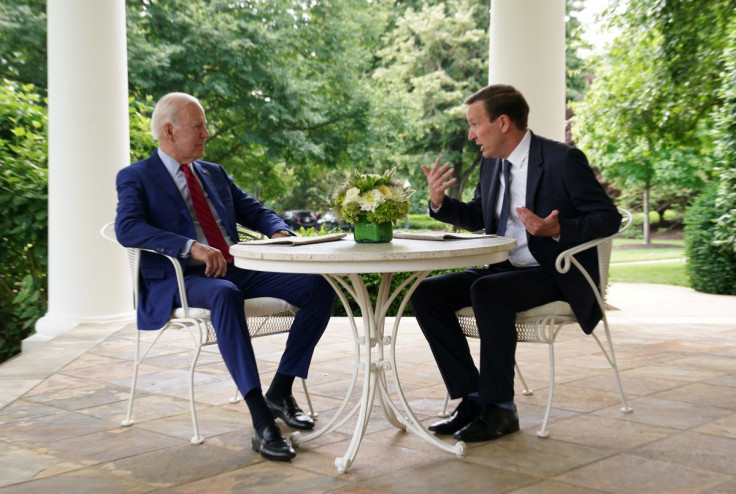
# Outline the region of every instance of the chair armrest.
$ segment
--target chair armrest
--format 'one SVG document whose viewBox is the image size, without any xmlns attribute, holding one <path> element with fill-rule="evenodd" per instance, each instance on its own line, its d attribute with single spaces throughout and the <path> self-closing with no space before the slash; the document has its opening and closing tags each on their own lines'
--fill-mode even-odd
<svg viewBox="0 0 736 494">
<path fill-rule="evenodd" d="M 618 232 L 610 236 L 598 238 L 570 248 L 560 253 L 556 260 L 555 267 L 559 273 L 564 274 L 568 272 L 571 266 L 573 260 L 573 256 L 578 253 L 597 246 L 612 239 L 628 229 L 632 222 L 632 216 L 630 212 L 622 208 L 617 208 L 622 217 L 622 222 Z"/>
<path fill-rule="evenodd" d="M 560 253 L 557 258 L 555 264 L 556 269 L 559 273 L 564 274 L 568 272 L 574 259 L 573 256 L 581 252 L 597 246 L 615 237 L 618 233 L 611 235 L 613 236 L 597 238 L 570 248 Z"/>
<path fill-rule="evenodd" d="M 615 234 L 605 237 L 597 238 L 565 250 L 558 255 L 555 264 L 556 269 L 560 274 L 566 274 L 574 264 L 584 277 L 591 288 L 602 311 L 604 307 L 604 298 L 606 291 L 608 264 L 610 261 L 610 248 L 614 238 L 629 228 L 632 222 L 632 216 L 630 212 L 621 208 L 617 208 L 622 216 L 622 221 L 619 229 Z M 598 248 L 608 242 L 608 249 L 605 256 L 605 267 L 601 254 L 601 250 L 597 251 L 600 274 L 600 285 L 596 284 L 588 272 L 578 261 L 574 256 L 583 251 L 593 248 Z"/>
<path fill-rule="evenodd" d="M 152 253 L 167 258 L 172 263 L 176 276 L 178 290 L 181 303 L 181 307 L 185 313 L 185 317 L 189 317 L 189 305 L 185 287 L 183 270 L 181 264 L 177 258 L 170 256 L 148 249 L 139 249 L 139 250 Z"/>
</svg>

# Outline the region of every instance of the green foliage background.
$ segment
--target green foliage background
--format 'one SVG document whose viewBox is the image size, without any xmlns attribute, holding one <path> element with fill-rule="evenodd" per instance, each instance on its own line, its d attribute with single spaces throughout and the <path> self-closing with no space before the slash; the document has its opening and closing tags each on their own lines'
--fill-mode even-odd
<svg viewBox="0 0 736 494">
<path fill-rule="evenodd" d="M 698 198 L 688 211 L 686 218 L 686 251 L 688 259 L 687 268 L 692 288 L 696 290 L 711 293 L 736 295 L 736 253 L 730 245 L 714 243 L 715 224 L 720 215 L 720 210 L 714 203 L 717 192 L 715 184 L 711 184 Z"/>
<path fill-rule="evenodd" d="M 396 166 L 396 177 L 409 180 L 415 192 L 410 207 L 412 229 L 445 228 L 426 216 L 427 199 L 426 182 L 419 165 L 432 163 L 437 156 L 452 163 L 459 181 L 449 194 L 467 199 L 477 178 L 478 149 L 468 142 L 462 100 L 487 82 L 488 4 L 471 0 L 260 0 L 191 2 L 187 0 L 127 0 L 131 162 L 150 155 L 155 146 L 148 129 L 153 102 L 168 91 L 185 91 L 200 97 L 207 111 L 211 134 L 205 159 L 222 163 L 245 190 L 278 212 L 289 209 L 327 210 L 334 187 L 355 171 L 380 173 Z M 641 209 L 644 190 L 659 213 L 672 209 L 683 211 L 704 188 L 713 188 L 714 209 L 705 211 L 701 202 L 687 221 L 695 262 L 720 264 L 720 252 L 733 252 L 736 236 L 736 0 L 612 0 L 603 20 L 622 33 L 598 58 L 582 60 L 578 49 L 585 48 L 576 16 L 583 0 L 568 0 L 567 36 L 568 100 L 573 101 L 575 139 L 619 196 L 620 204 Z M 46 306 L 47 197 L 46 128 L 46 0 L 11 0 L 0 3 L 0 76 L 3 80 L 0 95 L 0 205 L 3 209 L 0 294 L 1 359 L 16 352 Z M 693 282 L 698 289 L 709 290 L 709 284 Z"/>
<path fill-rule="evenodd" d="M 36 320 L 44 314 L 46 308 L 47 242 L 47 120 L 44 102 L 31 85 L 20 85 L 4 79 L 0 88 L 0 161 L 3 165 L 0 172 L 0 233 L 2 244 L 0 251 L 0 362 L 20 351 L 20 341 L 31 332 Z"/>
</svg>

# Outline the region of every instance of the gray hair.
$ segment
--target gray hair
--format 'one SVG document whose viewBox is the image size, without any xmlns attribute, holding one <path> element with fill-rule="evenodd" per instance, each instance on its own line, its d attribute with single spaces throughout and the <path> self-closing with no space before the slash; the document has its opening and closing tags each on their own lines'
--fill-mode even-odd
<svg viewBox="0 0 736 494">
<path fill-rule="evenodd" d="M 178 114 L 182 107 L 189 103 L 195 103 L 203 111 L 202 106 L 197 98 L 188 94 L 179 92 L 173 92 L 165 95 L 159 100 L 155 107 L 152 115 L 151 126 L 152 135 L 156 141 L 159 141 L 163 128 L 166 123 L 176 124 Z"/>
</svg>

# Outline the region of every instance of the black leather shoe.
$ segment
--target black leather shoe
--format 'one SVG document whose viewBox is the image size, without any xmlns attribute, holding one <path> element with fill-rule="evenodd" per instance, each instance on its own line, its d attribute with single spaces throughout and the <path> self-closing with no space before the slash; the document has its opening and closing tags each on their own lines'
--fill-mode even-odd
<svg viewBox="0 0 736 494">
<path fill-rule="evenodd" d="M 450 417 L 442 421 L 429 425 L 428 430 L 439 435 L 448 435 L 453 434 L 467 425 L 480 413 L 481 409 L 479 405 L 469 399 L 463 399 Z"/>
<path fill-rule="evenodd" d="M 506 409 L 491 405 L 487 405 L 480 414 L 466 426 L 452 436 L 457 440 L 467 442 L 480 442 L 487 441 L 499 438 L 505 435 L 519 430 L 519 420 L 516 405 L 511 409 Z"/>
<path fill-rule="evenodd" d="M 280 403 L 273 402 L 265 395 L 265 402 L 275 418 L 279 418 L 290 427 L 294 429 L 305 430 L 310 430 L 314 428 L 314 423 L 312 419 L 300 409 L 292 394 Z"/>
<path fill-rule="evenodd" d="M 253 432 L 252 441 L 252 446 L 253 450 L 260 453 L 262 457 L 270 460 L 279 461 L 289 461 L 296 456 L 296 452 L 283 436 L 279 428 L 275 424 L 271 424 L 266 427 L 261 438 L 257 432 Z"/>
</svg>

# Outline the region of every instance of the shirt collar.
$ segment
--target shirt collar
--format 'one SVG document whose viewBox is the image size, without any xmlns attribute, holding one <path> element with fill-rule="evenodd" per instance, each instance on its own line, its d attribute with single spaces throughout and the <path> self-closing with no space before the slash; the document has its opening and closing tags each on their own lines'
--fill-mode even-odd
<svg viewBox="0 0 736 494">
<path fill-rule="evenodd" d="M 172 177 L 176 175 L 179 172 L 182 165 L 176 160 L 172 157 L 167 154 L 159 148 L 157 148 L 158 154 L 164 165 Z"/>
<path fill-rule="evenodd" d="M 530 147 L 531 137 L 531 131 L 527 129 L 522 139 L 513 151 L 509 155 L 507 159 L 513 165 L 519 169 L 523 169 L 527 165 Z"/>
</svg>

